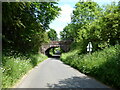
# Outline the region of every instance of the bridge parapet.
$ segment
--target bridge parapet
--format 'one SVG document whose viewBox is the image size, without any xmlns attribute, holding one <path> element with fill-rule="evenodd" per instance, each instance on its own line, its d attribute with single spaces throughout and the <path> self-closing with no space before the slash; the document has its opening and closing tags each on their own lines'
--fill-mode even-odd
<svg viewBox="0 0 120 90">
<path fill-rule="evenodd" d="M 51 42 L 47 44 L 43 44 L 41 47 L 41 53 L 44 53 L 45 55 L 45 51 L 50 48 L 55 47 L 59 47 L 64 51 L 66 52 L 69 51 L 71 43 L 73 42 L 71 41 L 51 41 Z"/>
</svg>

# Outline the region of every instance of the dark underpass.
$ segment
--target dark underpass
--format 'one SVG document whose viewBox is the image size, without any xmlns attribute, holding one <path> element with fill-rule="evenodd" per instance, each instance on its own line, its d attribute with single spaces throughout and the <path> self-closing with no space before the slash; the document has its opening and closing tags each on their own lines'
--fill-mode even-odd
<svg viewBox="0 0 120 90">
<path fill-rule="evenodd" d="M 45 52 L 45 54 L 50 58 L 60 58 L 62 52 L 64 52 L 63 49 L 62 51 L 60 47 L 52 47 L 48 48 Z"/>
</svg>

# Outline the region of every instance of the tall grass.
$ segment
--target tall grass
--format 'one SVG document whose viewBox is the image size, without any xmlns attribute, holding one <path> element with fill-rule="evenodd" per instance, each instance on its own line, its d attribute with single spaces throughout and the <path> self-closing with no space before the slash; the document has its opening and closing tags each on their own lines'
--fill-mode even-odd
<svg viewBox="0 0 120 90">
<path fill-rule="evenodd" d="M 3 54 L 2 59 L 2 65 L 3 63 L 2 70 L 2 74 L 3 72 L 2 79 L 2 88 L 9 88 L 13 86 L 19 79 L 31 69 L 39 63 L 47 58 L 47 57 L 41 54 L 34 54 L 34 55 L 32 54 L 28 56 L 30 57 L 21 55 L 15 56 L 16 55 L 11 56 L 7 56 Z"/>
<path fill-rule="evenodd" d="M 116 88 L 119 88 L 120 86 L 120 45 L 115 45 L 117 46 L 113 46 L 109 48 L 103 49 L 105 50 L 95 52 L 91 54 L 87 54 L 79 55 L 79 51 L 78 50 L 70 51 L 72 52 L 62 54 L 61 59 L 64 63 L 68 64 L 73 67 L 84 73 L 94 77 L 99 80 L 106 84 Z"/>
</svg>

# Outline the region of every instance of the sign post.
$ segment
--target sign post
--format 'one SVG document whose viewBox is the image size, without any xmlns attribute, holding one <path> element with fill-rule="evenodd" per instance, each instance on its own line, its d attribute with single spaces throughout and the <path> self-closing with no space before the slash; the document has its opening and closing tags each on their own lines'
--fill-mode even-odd
<svg viewBox="0 0 120 90">
<path fill-rule="evenodd" d="M 92 47 L 93 49 L 92 45 L 92 44 L 93 43 L 89 42 L 87 48 L 87 50 L 90 54 L 92 51 Z"/>
</svg>

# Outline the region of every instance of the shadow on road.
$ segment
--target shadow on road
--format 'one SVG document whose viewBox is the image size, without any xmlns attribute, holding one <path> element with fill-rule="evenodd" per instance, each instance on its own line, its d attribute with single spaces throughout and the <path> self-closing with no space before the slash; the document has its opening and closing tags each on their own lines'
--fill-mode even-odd
<svg viewBox="0 0 120 90">
<path fill-rule="evenodd" d="M 50 88 L 107 88 L 107 87 L 95 81 L 90 78 L 84 76 L 82 77 L 75 77 L 69 78 L 59 81 L 59 83 L 57 84 L 49 84 L 48 82 L 47 86 Z"/>
<path fill-rule="evenodd" d="M 50 58 L 60 59 L 60 55 L 54 55 L 52 56 L 47 56 Z"/>
</svg>

